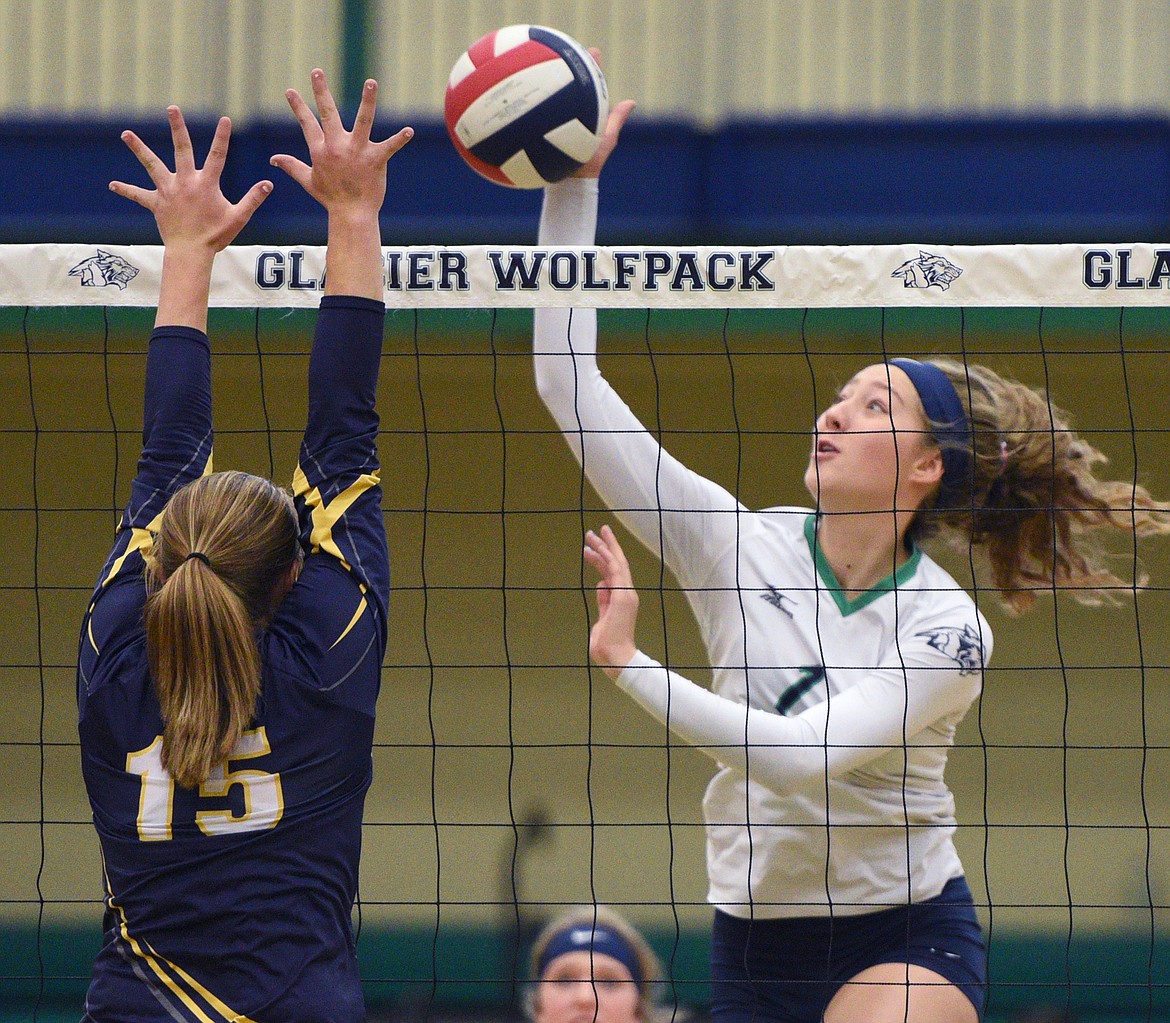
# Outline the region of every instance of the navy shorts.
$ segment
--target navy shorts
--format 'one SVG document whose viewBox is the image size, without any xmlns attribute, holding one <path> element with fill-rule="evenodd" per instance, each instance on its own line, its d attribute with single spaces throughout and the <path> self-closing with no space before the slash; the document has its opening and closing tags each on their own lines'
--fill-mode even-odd
<svg viewBox="0 0 1170 1023">
<path fill-rule="evenodd" d="M 972 1001 L 981 1020 L 986 986 L 986 949 L 967 881 L 961 877 L 950 880 L 939 896 L 921 903 L 853 916 L 745 920 L 716 910 L 712 944 L 712 1018 L 720 1023 L 819 1023 L 827 1006 L 842 985 L 866 968 L 885 963 L 905 963 L 925 967 L 952 982 Z"/>
</svg>

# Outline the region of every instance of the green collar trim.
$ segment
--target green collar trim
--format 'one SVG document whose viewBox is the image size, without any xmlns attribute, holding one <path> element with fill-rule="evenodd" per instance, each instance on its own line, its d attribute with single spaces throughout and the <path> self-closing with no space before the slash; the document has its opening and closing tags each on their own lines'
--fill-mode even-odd
<svg viewBox="0 0 1170 1023">
<path fill-rule="evenodd" d="M 894 572 L 851 600 L 846 595 L 831 566 L 825 557 L 817 541 L 817 515 L 809 514 L 805 522 L 804 531 L 819 578 L 834 599 L 843 617 L 847 616 L 867 606 L 887 593 L 905 584 L 915 573 L 922 556 L 921 550 L 914 545 L 910 558 Z"/>
</svg>

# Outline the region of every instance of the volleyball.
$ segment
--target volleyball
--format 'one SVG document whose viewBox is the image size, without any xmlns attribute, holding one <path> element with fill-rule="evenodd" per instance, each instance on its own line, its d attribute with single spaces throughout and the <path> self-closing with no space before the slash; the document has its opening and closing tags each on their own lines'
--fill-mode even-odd
<svg viewBox="0 0 1170 1023">
<path fill-rule="evenodd" d="M 520 24 L 494 30 L 471 45 L 457 60 L 450 74 L 445 99 L 445 121 L 456 150 L 475 171 L 493 182 L 516 188 L 541 188 L 567 177 L 594 156 L 608 116 L 608 100 L 605 79 L 590 52 L 565 33 L 543 26 Z"/>
</svg>

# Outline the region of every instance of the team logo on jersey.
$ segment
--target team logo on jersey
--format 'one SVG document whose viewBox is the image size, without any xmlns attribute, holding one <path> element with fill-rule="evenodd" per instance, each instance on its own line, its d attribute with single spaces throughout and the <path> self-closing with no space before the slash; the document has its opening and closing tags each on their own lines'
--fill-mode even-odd
<svg viewBox="0 0 1170 1023">
<path fill-rule="evenodd" d="M 794 613 L 795 601 L 770 584 L 765 584 L 767 587 L 767 592 L 760 594 L 761 598 L 785 614 L 791 619 L 794 618 Z"/>
<path fill-rule="evenodd" d="M 960 667 L 959 674 L 964 676 L 976 673 L 982 669 L 984 660 L 984 652 L 978 633 L 969 624 L 962 628 L 954 627 L 942 627 L 917 634 L 926 638 L 928 644 L 954 660 Z"/>
<path fill-rule="evenodd" d="M 122 257 L 105 251 L 99 248 L 96 255 L 84 260 L 69 270 L 67 275 L 80 277 L 82 287 L 105 287 L 113 285 L 122 290 L 138 275 L 139 270 Z"/>
<path fill-rule="evenodd" d="M 905 262 L 891 273 L 891 277 L 900 277 L 905 288 L 922 288 L 937 287 L 944 291 L 948 290 L 951 283 L 963 273 L 962 269 L 956 266 L 943 257 L 920 250 L 919 257 Z"/>
</svg>

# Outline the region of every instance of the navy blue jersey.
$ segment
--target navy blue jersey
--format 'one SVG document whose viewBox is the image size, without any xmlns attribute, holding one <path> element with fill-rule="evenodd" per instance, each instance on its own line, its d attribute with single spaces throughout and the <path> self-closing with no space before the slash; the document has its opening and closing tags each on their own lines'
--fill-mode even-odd
<svg viewBox="0 0 1170 1023">
<path fill-rule="evenodd" d="M 105 935 L 87 998 L 87 1020 L 287 1023 L 365 1019 L 350 918 L 357 885 L 364 798 L 371 781 L 374 714 L 385 647 L 389 570 L 376 449 L 378 420 L 374 405 L 384 314 L 382 303 L 360 298 L 324 297 L 309 365 L 309 415 L 293 486 L 305 558 L 302 574 L 259 639 L 264 675 L 255 718 L 226 764 L 195 791 L 177 786 L 161 767 L 163 723 L 148 668 L 142 612 L 146 593 L 144 552 L 167 499 L 179 488 L 210 470 L 212 443 L 209 343 L 205 334 L 187 327 L 156 328 L 147 359 L 143 449 L 128 506 L 82 625 L 78 676 L 79 728 L 84 778 L 102 851 L 106 892 Z"/>
</svg>

